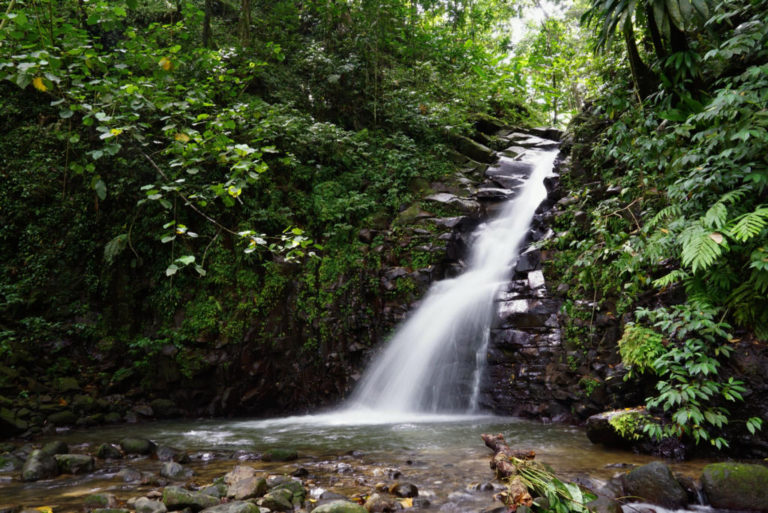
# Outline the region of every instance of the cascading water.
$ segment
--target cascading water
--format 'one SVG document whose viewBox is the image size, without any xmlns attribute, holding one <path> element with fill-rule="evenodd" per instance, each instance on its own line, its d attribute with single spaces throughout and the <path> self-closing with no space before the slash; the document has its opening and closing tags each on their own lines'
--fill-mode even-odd
<svg viewBox="0 0 768 513">
<path fill-rule="evenodd" d="M 380 414 L 399 415 L 405 413 L 466 413 L 476 411 L 479 384 L 493 316 L 493 302 L 498 290 L 508 279 L 537 208 L 547 195 L 543 180 L 551 173 L 556 153 L 530 150 L 525 155 L 525 161 L 534 168 L 516 198 L 507 202 L 499 216 L 477 228 L 474 233 L 471 253 L 466 271 L 458 277 L 437 282 L 432 286 L 421 304 L 396 331 L 385 349 L 367 370 L 347 406 L 347 411 L 372 410 Z M 495 170 L 502 175 L 506 164 L 508 168 L 511 160 L 504 156 Z"/>
</svg>

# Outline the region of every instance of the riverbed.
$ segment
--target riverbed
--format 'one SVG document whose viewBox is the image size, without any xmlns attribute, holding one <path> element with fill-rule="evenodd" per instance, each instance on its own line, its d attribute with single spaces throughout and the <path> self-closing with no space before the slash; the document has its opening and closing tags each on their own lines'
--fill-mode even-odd
<svg viewBox="0 0 768 513">
<path fill-rule="evenodd" d="M 310 486 L 310 497 L 328 491 L 351 497 L 369 494 L 377 483 L 407 482 L 418 486 L 419 496 L 430 501 L 429 510 L 473 512 L 492 507 L 500 485 L 492 486 L 493 474 L 489 467 L 490 453 L 480 438 L 481 433 L 502 433 L 512 447 L 535 451 L 537 460 L 551 466 L 562 477 L 596 487 L 630 466 L 649 463 L 653 457 L 622 451 L 612 451 L 589 443 L 582 428 L 502 417 L 481 415 L 402 415 L 395 417 L 362 411 L 263 420 L 211 420 L 159 422 L 84 430 L 66 430 L 36 441 L 40 444 L 52 440 L 60 440 L 69 444 L 71 452 L 93 453 L 102 442 L 117 442 L 124 437 L 145 437 L 160 445 L 187 451 L 191 460 L 183 466 L 195 472 L 186 482 L 203 486 L 231 470 L 238 463 L 250 465 L 267 474 L 297 474 Z M 86 495 L 108 491 L 123 500 L 160 488 L 165 482 L 157 476 L 162 462 L 149 457 L 105 461 L 99 459 L 93 474 L 60 477 L 26 484 L 18 480 L 18 472 L 0 474 L 0 502 L 34 507 L 55 506 L 56 513 L 79 510 Z M 294 449 L 299 459 L 289 462 L 265 462 L 260 459 L 262 453 L 273 448 Z M 706 460 L 671 464 L 673 471 L 696 477 Z M 144 472 L 143 482 L 127 482 L 116 473 L 126 468 Z"/>
</svg>

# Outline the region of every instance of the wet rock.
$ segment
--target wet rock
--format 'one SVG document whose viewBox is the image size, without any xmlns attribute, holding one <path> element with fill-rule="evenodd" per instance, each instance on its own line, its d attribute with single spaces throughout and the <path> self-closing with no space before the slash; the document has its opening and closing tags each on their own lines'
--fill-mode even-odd
<svg viewBox="0 0 768 513">
<path fill-rule="evenodd" d="M 298 455 L 296 451 L 292 449 L 280 448 L 274 448 L 268 450 L 263 453 L 262 458 L 263 461 L 271 462 L 292 461 L 298 459 Z"/>
<path fill-rule="evenodd" d="M 94 460 L 92 456 L 81 454 L 56 454 L 54 457 L 60 473 L 71 474 L 79 474 L 92 472 L 94 468 Z"/>
<path fill-rule="evenodd" d="M 287 475 L 271 475 L 266 478 L 268 488 L 274 488 L 281 484 L 292 481 L 291 477 Z"/>
<path fill-rule="evenodd" d="M 560 141 L 563 135 L 563 131 L 559 129 L 552 127 L 538 127 L 527 129 L 535 136 L 553 141 Z"/>
<path fill-rule="evenodd" d="M 363 507 L 370 513 L 389 513 L 395 511 L 397 508 L 395 502 L 377 493 L 372 493 L 367 499 Z"/>
<path fill-rule="evenodd" d="M 50 424 L 57 427 L 62 426 L 70 426 L 75 425 L 78 419 L 77 415 L 71 411 L 67 410 L 59 412 L 53 413 L 47 417 L 47 422 Z"/>
<path fill-rule="evenodd" d="M 262 507 L 267 508 L 272 511 L 277 511 L 284 512 L 293 510 L 293 503 L 285 493 L 272 493 L 270 492 L 263 496 L 258 502 L 259 506 Z"/>
<path fill-rule="evenodd" d="M 711 505 L 716 508 L 735 510 L 746 510 L 768 512 L 768 467 L 761 465 L 726 462 L 707 465 L 703 470 L 701 478 L 703 489 Z"/>
<path fill-rule="evenodd" d="M 0 472 L 10 472 L 14 471 L 19 470 L 23 467 L 24 461 L 20 458 L 13 454 L 8 452 L 4 452 L 6 453 L 0 454 Z"/>
<path fill-rule="evenodd" d="M 515 268 L 516 272 L 523 273 L 535 270 L 539 268 L 541 261 L 541 251 L 534 249 L 523 252 L 518 258 Z"/>
<path fill-rule="evenodd" d="M 150 499 L 146 497 L 140 497 L 135 501 L 134 506 L 136 513 L 166 513 L 167 509 L 166 505 L 162 502 Z"/>
<path fill-rule="evenodd" d="M 98 447 L 96 452 L 96 456 L 101 459 L 122 459 L 123 455 L 119 448 L 112 444 L 107 443 L 103 443 Z"/>
<path fill-rule="evenodd" d="M 267 491 L 267 481 L 263 478 L 253 476 L 237 480 L 228 486 L 227 496 L 239 500 L 260 497 L 264 495 Z"/>
<path fill-rule="evenodd" d="M 599 496 L 585 505 L 591 513 L 622 513 L 621 505 L 615 500 L 611 498 L 603 496 Z"/>
<path fill-rule="evenodd" d="M 285 490 L 290 492 L 293 501 L 303 502 L 306 495 L 306 491 L 301 482 L 297 480 L 291 480 L 282 483 L 272 488 L 271 493 L 274 493 L 281 490 Z"/>
<path fill-rule="evenodd" d="M 69 453 L 69 447 L 65 442 L 61 441 L 53 441 L 46 444 L 41 448 L 41 452 L 47 455 L 52 456 L 59 454 L 65 454 Z"/>
<path fill-rule="evenodd" d="M 191 470 L 185 469 L 181 464 L 171 461 L 167 461 L 169 462 L 164 462 L 159 473 L 162 476 L 172 480 L 182 480 L 188 477 L 192 474 Z"/>
<path fill-rule="evenodd" d="M 405 498 L 410 498 L 418 496 L 418 489 L 415 485 L 408 483 L 395 483 L 390 489 L 390 493 L 398 497 Z"/>
<path fill-rule="evenodd" d="M 177 486 L 168 486 L 163 490 L 162 501 L 167 508 L 173 510 L 183 509 L 188 507 L 193 511 L 197 511 L 214 506 L 219 505 L 219 499 L 215 497 L 197 492 L 190 491 Z"/>
<path fill-rule="evenodd" d="M 159 461 L 174 461 L 178 463 L 188 463 L 190 460 L 189 455 L 184 451 L 170 447 L 166 446 L 158 446 L 155 450 L 155 455 Z"/>
<path fill-rule="evenodd" d="M 635 408 L 631 409 L 613 410 L 593 415 L 588 418 L 586 424 L 586 433 L 588 438 L 592 443 L 605 445 L 611 447 L 629 448 L 633 445 L 634 441 L 623 438 L 611 424 L 614 419 L 628 415 L 643 416 L 649 415 L 644 408 Z"/>
<path fill-rule="evenodd" d="M 92 513 L 130 513 L 132 512 L 128 509 L 122 508 L 97 508 L 92 510 Z"/>
<path fill-rule="evenodd" d="M 259 513 L 260 509 L 254 503 L 243 501 L 235 501 L 223 504 L 202 510 L 202 513 Z"/>
<path fill-rule="evenodd" d="M 476 161 L 487 163 L 491 162 L 495 159 L 495 155 L 494 151 L 486 146 L 475 141 L 467 137 L 459 135 L 452 136 L 452 142 L 456 150 Z"/>
<path fill-rule="evenodd" d="M 53 456 L 45 454 L 40 450 L 34 450 L 27 459 L 24 464 L 22 470 L 22 481 L 35 481 L 53 477 L 58 474 L 58 467 L 56 461 Z"/>
<path fill-rule="evenodd" d="M 443 204 L 449 205 L 467 213 L 476 213 L 480 211 L 480 204 L 476 201 L 472 199 L 456 197 L 456 195 L 449 193 L 438 193 L 426 197 L 425 200 Z"/>
<path fill-rule="evenodd" d="M 132 438 L 128 437 L 120 441 L 120 445 L 124 453 L 128 455 L 151 455 L 155 448 L 155 444 L 149 440 L 140 438 Z"/>
<path fill-rule="evenodd" d="M 84 499 L 84 504 L 88 509 L 97 508 L 111 508 L 116 507 L 118 503 L 115 495 L 110 493 L 98 493 L 96 494 L 91 494 Z"/>
<path fill-rule="evenodd" d="M 504 201 L 510 198 L 514 193 L 512 190 L 505 188 L 492 187 L 484 186 L 486 187 L 479 188 L 476 194 L 477 198 L 482 200 L 497 201 Z"/>
<path fill-rule="evenodd" d="M 313 513 L 368 513 L 368 510 L 364 507 L 358 504 L 352 502 L 341 500 L 339 500 L 324 504 L 313 510 Z"/>
<path fill-rule="evenodd" d="M 121 470 L 115 474 L 115 477 L 121 479 L 125 482 L 138 482 L 142 481 L 143 476 L 141 472 L 134 469 L 126 468 Z"/>
<path fill-rule="evenodd" d="M 634 469 L 623 476 L 623 483 L 625 494 L 629 496 L 640 497 L 642 501 L 672 509 L 679 509 L 685 507 L 687 503 L 687 494 L 680 484 L 676 481 L 668 466 L 660 462 L 653 462 Z"/>
</svg>

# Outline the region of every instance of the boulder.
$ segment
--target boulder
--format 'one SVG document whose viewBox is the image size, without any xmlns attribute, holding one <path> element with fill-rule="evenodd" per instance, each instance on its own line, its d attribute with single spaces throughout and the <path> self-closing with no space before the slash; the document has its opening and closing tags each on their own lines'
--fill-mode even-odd
<svg viewBox="0 0 768 513">
<path fill-rule="evenodd" d="M 162 501 L 165 506 L 171 510 L 176 510 L 188 508 L 195 512 L 207 508 L 218 505 L 220 501 L 218 498 L 198 492 L 193 492 L 177 486 L 168 486 L 163 490 Z"/>
<path fill-rule="evenodd" d="M 0 454 L 0 472 L 9 472 L 19 470 L 23 467 L 24 461 L 15 455 L 6 451 L 5 453 Z"/>
<path fill-rule="evenodd" d="M 135 501 L 134 506 L 136 513 L 165 513 L 168 511 L 166 505 L 162 502 L 150 499 L 146 497 L 141 497 Z"/>
<path fill-rule="evenodd" d="M 703 470 L 701 478 L 703 489 L 711 505 L 716 508 L 734 510 L 746 510 L 764 512 L 768 512 L 768 467 L 762 465 L 726 462 L 707 465 Z"/>
<path fill-rule="evenodd" d="M 260 497 L 264 495 L 267 491 L 267 484 L 265 479 L 263 478 L 253 476 L 238 480 L 228 486 L 227 496 L 238 500 Z"/>
<path fill-rule="evenodd" d="M 22 481 L 35 481 L 53 477 L 58 474 L 58 466 L 53 456 L 45 454 L 40 450 L 34 450 L 26 460 L 22 468 Z"/>
<path fill-rule="evenodd" d="M 60 473 L 69 474 L 79 474 L 92 472 L 94 468 L 94 459 L 90 455 L 78 454 L 56 454 L 54 457 Z"/>
<path fill-rule="evenodd" d="M 262 458 L 263 461 L 271 462 L 292 461 L 297 459 L 298 457 L 297 451 L 292 449 L 280 448 L 274 448 L 268 450 L 263 453 Z"/>
<path fill-rule="evenodd" d="M 687 493 L 674 477 L 668 466 L 660 462 L 652 462 L 652 463 L 638 467 L 625 474 L 622 479 L 624 490 L 626 496 L 638 497 L 642 501 L 661 506 L 670 509 L 681 509 L 687 505 Z"/>
<path fill-rule="evenodd" d="M 479 162 L 490 163 L 495 159 L 495 155 L 494 151 L 486 146 L 475 141 L 467 137 L 459 135 L 454 135 L 452 139 L 453 146 L 462 154 L 467 156 L 474 160 Z"/>
<path fill-rule="evenodd" d="M 358 504 L 348 501 L 342 500 L 338 500 L 320 506 L 313 510 L 313 513 L 368 513 L 368 510 L 364 507 Z"/>
<path fill-rule="evenodd" d="M 69 447 L 65 442 L 61 441 L 53 441 L 46 444 L 41 448 L 41 452 L 47 455 L 52 456 L 59 454 L 65 454 L 69 453 Z"/>
<path fill-rule="evenodd" d="M 184 468 L 181 464 L 172 461 L 168 461 L 163 463 L 160 471 L 160 475 L 169 479 L 174 480 L 182 480 L 190 476 L 192 472 Z"/>
<path fill-rule="evenodd" d="M 133 438 L 129 437 L 120 441 L 120 446 L 125 454 L 144 455 L 151 455 L 155 448 L 155 444 L 149 440 L 140 438 Z"/>
<path fill-rule="evenodd" d="M 642 425 L 638 424 L 638 429 L 631 432 L 621 433 L 614 427 L 617 419 L 629 416 L 639 418 L 649 415 L 644 407 L 630 409 L 612 410 L 593 415 L 588 418 L 586 424 L 586 433 L 588 438 L 592 443 L 605 445 L 611 447 L 629 448 L 641 435 Z"/>
<path fill-rule="evenodd" d="M 394 501 L 383 496 L 377 493 L 372 493 L 367 499 L 363 507 L 370 513 L 386 513 L 397 510 L 397 506 Z"/>
<path fill-rule="evenodd" d="M 260 509 L 254 503 L 243 501 L 235 501 L 204 509 L 201 513 L 260 513 Z"/>
<path fill-rule="evenodd" d="M 188 463 L 190 460 L 189 455 L 184 451 L 170 447 L 166 446 L 157 446 L 155 450 L 155 455 L 159 461 L 174 461 L 178 463 Z"/>
<path fill-rule="evenodd" d="M 112 444 L 107 443 L 103 443 L 98 447 L 96 452 L 96 456 L 101 459 L 122 459 L 123 455 L 119 448 Z"/>
</svg>

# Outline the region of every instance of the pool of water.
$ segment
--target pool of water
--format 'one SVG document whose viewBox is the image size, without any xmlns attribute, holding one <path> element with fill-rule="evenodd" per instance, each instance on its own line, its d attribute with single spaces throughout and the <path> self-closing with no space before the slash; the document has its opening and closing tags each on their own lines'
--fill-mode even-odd
<svg viewBox="0 0 768 513">
<path fill-rule="evenodd" d="M 72 452 L 94 452 L 101 442 L 116 442 L 125 437 L 146 437 L 158 444 L 189 451 L 193 461 L 185 465 L 195 472 L 189 483 L 203 485 L 231 470 L 238 461 L 255 467 L 266 473 L 292 473 L 301 468 L 307 471 L 306 482 L 315 495 L 326 489 L 347 496 L 369 494 L 377 483 L 409 482 L 416 485 L 435 511 L 480 511 L 494 504 L 492 490 L 479 490 L 477 485 L 494 481 L 489 465 L 490 452 L 479 437 L 483 433 L 502 433 L 511 447 L 535 451 L 537 460 L 550 465 L 563 477 L 599 485 L 629 465 L 649 463 L 653 458 L 628 452 L 612 451 L 590 443 L 581 428 L 493 416 L 409 415 L 392 416 L 359 411 L 263 420 L 211 420 L 162 422 L 60 432 L 39 442 L 55 439 L 67 442 Z M 161 487 L 161 483 L 151 479 L 145 484 L 127 483 L 116 473 L 125 468 L 157 474 L 163 463 L 148 457 L 106 462 L 98 460 L 96 472 L 82 476 L 61 476 L 55 479 L 30 483 L 19 482 L 17 474 L 0 474 L 0 502 L 30 506 L 56 505 L 59 511 L 75 510 L 88 494 L 106 490 L 124 500 Z M 272 448 L 289 448 L 298 451 L 299 460 L 285 463 L 268 463 L 258 459 L 260 453 Z M 705 461 L 672 464 L 674 471 L 696 477 Z"/>
</svg>

